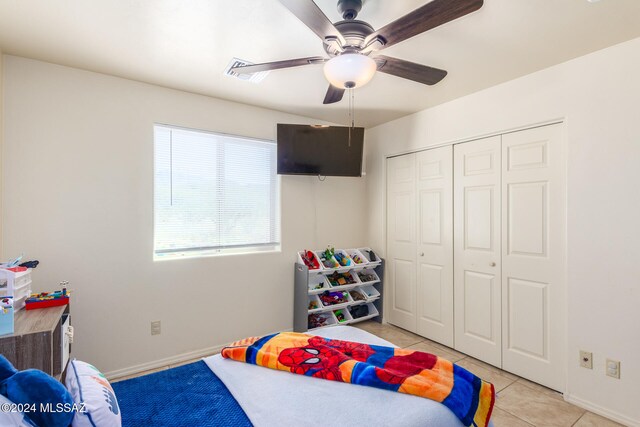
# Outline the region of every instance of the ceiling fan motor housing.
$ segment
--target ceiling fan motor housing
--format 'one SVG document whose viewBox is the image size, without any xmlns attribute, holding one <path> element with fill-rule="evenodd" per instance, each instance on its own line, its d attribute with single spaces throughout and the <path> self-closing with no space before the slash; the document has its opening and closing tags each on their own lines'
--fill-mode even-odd
<svg viewBox="0 0 640 427">
<path fill-rule="evenodd" d="M 354 20 L 362 8 L 362 0 L 339 0 L 337 5 L 339 13 L 341 13 L 343 19 L 348 20 Z"/>
<path fill-rule="evenodd" d="M 346 44 L 343 48 L 344 51 L 358 51 L 363 48 L 366 37 L 375 31 L 371 25 L 363 21 L 355 20 L 344 20 L 334 24 L 336 28 L 343 36 L 346 41 Z M 332 46 L 328 46 L 325 42 L 324 47 L 326 52 L 331 56 L 335 56 L 343 52 L 334 50 Z"/>
</svg>

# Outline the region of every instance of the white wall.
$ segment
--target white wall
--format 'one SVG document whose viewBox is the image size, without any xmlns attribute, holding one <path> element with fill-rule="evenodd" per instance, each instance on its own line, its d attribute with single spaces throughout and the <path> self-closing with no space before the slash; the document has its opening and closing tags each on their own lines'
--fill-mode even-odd
<svg viewBox="0 0 640 427">
<path fill-rule="evenodd" d="M 5 112 L 3 243 L 7 258 L 24 252 L 26 258 L 42 261 L 35 273 L 36 290 L 53 290 L 61 280 L 69 280 L 72 290 L 72 315 L 76 333 L 72 355 L 91 362 L 107 373 L 123 374 L 130 368 L 193 351 L 218 346 L 240 338 L 291 328 L 293 312 L 293 265 L 297 249 L 321 248 L 330 243 L 343 248 L 365 244 L 365 225 L 357 220 L 365 214 L 365 180 L 356 178 L 327 178 L 324 183 L 313 177 L 283 177 L 281 190 L 282 206 L 282 253 L 232 256 L 153 262 L 153 126 L 155 122 L 274 140 L 277 122 L 311 123 L 315 120 L 17 57 L 4 56 Z M 150 336 L 151 320 L 162 320 L 162 335 Z M 341 215 L 347 215 L 348 228 L 339 223 Z M 346 202 L 348 210 L 336 208 Z"/>
<path fill-rule="evenodd" d="M 640 38 L 627 42 L 371 129 L 367 134 L 367 188 L 369 219 L 368 230 L 369 242 L 376 247 L 384 249 L 384 158 L 388 155 L 562 118 L 566 120 L 568 155 L 568 321 L 567 399 L 630 424 L 640 424 L 640 254 L 637 243 L 640 238 L 640 198 L 638 194 L 640 173 Z M 605 377 L 604 365 L 606 357 L 621 361 L 621 380 Z M 578 367 L 578 349 L 593 351 L 594 369 L 588 370 Z"/>
</svg>

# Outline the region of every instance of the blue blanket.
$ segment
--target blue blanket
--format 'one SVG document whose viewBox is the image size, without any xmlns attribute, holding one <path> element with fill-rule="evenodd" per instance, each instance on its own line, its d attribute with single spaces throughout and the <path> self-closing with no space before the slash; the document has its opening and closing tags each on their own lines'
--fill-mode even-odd
<svg viewBox="0 0 640 427">
<path fill-rule="evenodd" d="M 247 427 L 252 425 L 243 411 L 226 387 L 203 361 L 194 363 L 123 381 L 112 384 L 121 409 L 123 427 L 149 427 L 214 426 Z"/>
</svg>

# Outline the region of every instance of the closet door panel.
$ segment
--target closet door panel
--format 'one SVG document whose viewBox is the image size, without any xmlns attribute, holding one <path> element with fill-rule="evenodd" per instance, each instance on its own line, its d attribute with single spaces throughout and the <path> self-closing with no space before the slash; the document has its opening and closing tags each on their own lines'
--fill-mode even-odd
<svg viewBox="0 0 640 427">
<path fill-rule="evenodd" d="M 412 332 L 416 331 L 416 195 L 415 187 L 416 165 L 416 154 L 411 154 L 387 159 L 387 268 L 389 292 L 389 305 L 388 318 L 389 322 Z"/>
<path fill-rule="evenodd" d="M 418 198 L 417 214 L 417 298 L 417 333 L 430 339 L 448 346 L 453 346 L 453 196 L 453 171 L 452 162 L 453 148 L 448 146 L 416 153 L 417 171 L 416 181 Z"/>
<path fill-rule="evenodd" d="M 474 357 L 496 366 L 501 366 L 501 237 L 501 137 L 497 136 L 456 145 L 454 151 L 454 282 L 455 348 Z"/>
<path fill-rule="evenodd" d="M 564 370 L 565 286 L 564 270 L 565 260 L 565 202 L 564 156 L 561 135 L 562 126 L 558 124 L 503 135 L 503 176 L 502 189 L 504 196 L 502 211 L 503 267 L 502 301 L 503 313 L 503 368 L 556 390 L 564 391 Z"/>
</svg>

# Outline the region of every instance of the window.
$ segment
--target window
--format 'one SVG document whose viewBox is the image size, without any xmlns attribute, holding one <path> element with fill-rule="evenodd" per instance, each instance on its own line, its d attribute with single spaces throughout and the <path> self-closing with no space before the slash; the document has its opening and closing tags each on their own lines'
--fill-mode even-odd
<svg viewBox="0 0 640 427">
<path fill-rule="evenodd" d="M 279 187 L 276 171 L 276 146 L 274 142 L 159 125 L 154 126 L 155 153 L 154 184 L 154 253 L 157 259 L 174 256 L 253 252 L 279 249 Z"/>
</svg>

